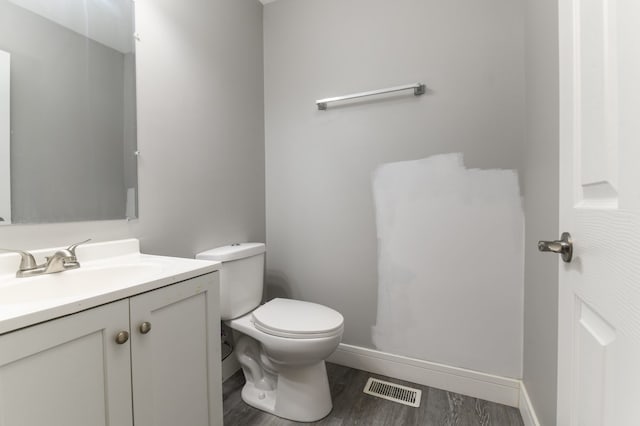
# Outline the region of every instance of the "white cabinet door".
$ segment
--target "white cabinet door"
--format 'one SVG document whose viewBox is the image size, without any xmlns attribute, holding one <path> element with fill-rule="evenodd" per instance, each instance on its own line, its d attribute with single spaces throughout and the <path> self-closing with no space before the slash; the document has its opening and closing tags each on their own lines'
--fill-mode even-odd
<svg viewBox="0 0 640 426">
<path fill-rule="evenodd" d="M 134 421 L 136 426 L 215 426 L 222 425 L 222 408 L 221 371 L 219 337 L 220 330 L 219 319 L 217 273 L 209 274 L 134 297 L 130 299 L 133 393 L 135 402 Z M 151 327 L 146 334 L 140 327 L 145 323 Z"/>
<path fill-rule="evenodd" d="M 132 407 L 130 369 L 130 346 L 128 341 L 123 344 L 116 344 L 114 337 L 121 331 L 129 331 L 128 304 L 126 300 L 113 303 L 0 336 L 0 426 L 95 426 L 99 425 L 120 426 L 132 425 Z"/>
</svg>

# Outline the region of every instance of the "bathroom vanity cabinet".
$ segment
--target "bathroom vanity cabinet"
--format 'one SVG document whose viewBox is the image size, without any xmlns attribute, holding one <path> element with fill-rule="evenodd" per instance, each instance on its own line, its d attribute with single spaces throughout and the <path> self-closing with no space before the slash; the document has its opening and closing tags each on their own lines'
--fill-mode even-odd
<svg viewBox="0 0 640 426">
<path fill-rule="evenodd" d="M 100 425 L 123 426 L 173 426 L 178 425 L 205 426 L 222 425 L 218 296 L 218 272 L 212 272 L 174 284 L 0 335 L 0 426 L 83 426 Z"/>
</svg>

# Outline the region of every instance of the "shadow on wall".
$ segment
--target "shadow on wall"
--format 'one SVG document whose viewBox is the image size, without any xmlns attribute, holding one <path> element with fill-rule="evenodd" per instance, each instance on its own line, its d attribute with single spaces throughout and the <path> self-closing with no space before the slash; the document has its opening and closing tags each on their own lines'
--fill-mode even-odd
<svg viewBox="0 0 640 426">
<path fill-rule="evenodd" d="M 288 279 L 286 275 L 280 271 L 267 270 L 265 276 L 265 284 L 263 296 L 263 302 L 266 302 L 275 298 L 293 298 L 293 293 Z"/>
</svg>

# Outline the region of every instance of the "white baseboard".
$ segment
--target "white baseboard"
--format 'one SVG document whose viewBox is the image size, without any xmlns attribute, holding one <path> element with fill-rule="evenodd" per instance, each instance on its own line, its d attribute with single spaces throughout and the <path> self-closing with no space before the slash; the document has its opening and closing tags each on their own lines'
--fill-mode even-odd
<svg viewBox="0 0 640 426">
<path fill-rule="evenodd" d="M 345 344 L 340 344 L 338 349 L 326 360 L 333 363 L 427 386 L 433 387 L 519 408 L 525 426 L 540 426 L 539 422 L 525 386 L 521 380 L 494 375 L 402 356 Z M 222 362 L 222 370 L 223 383 L 241 368 L 234 353 Z"/>
<path fill-rule="evenodd" d="M 508 378 L 411 358 L 345 344 L 340 344 L 337 350 L 326 361 L 419 384 L 437 388 L 515 407 L 520 407 L 521 381 L 517 379 Z"/>
<path fill-rule="evenodd" d="M 524 383 L 521 382 L 519 407 L 522 418 L 525 426 L 541 426 L 538 420 L 535 412 Z"/>
</svg>

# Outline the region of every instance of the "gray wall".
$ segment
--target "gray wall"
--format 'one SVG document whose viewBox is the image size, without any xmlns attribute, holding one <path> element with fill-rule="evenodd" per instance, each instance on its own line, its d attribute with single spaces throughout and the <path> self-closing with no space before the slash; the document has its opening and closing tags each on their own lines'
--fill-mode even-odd
<svg viewBox="0 0 640 426">
<path fill-rule="evenodd" d="M 138 120 L 140 219 L 131 222 L 119 221 L 75 223 L 52 225 L 25 225 L 0 227 L 0 245 L 19 248 L 45 247 L 64 244 L 87 237 L 103 240 L 132 236 L 141 238 L 143 252 L 190 257 L 202 249 L 237 241 L 264 241 L 264 180 L 262 36 L 262 6 L 255 0 L 212 1 L 192 0 L 187 4 L 170 0 L 157 0 L 152 2 L 139 2 L 136 6 L 141 42 L 137 44 Z"/>
<path fill-rule="evenodd" d="M 372 348 L 371 335 L 377 312 L 377 248 L 370 175 L 378 165 L 394 161 L 417 159 L 440 153 L 463 152 L 467 167 L 521 169 L 524 137 L 524 107 L 523 2 L 510 0 L 400 1 L 374 0 L 281 0 L 264 6 L 267 231 L 267 297 L 282 295 L 327 304 L 345 315 L 344 343 Z M 419 98 L 404 94 L 318 111 L 313 101 L 320 98 L 413 82 L 425 81 L 430 93 Z"/>
<path fill-rule="evenodd" d="M 7 1 L 1 0 L 0 5 L 0 49 L 11 52 L 11 120 L 12 218 L 14 223 L 36 223 L 123 218 L 125 205 L 123 149 L 124 57 L 122 53 L 84 37 Z"/>
<path fill-rule="evenodd" d="M 138 142 L 140 151 L 139 172 L 140 235 L 143 249 L 152 253 L 191 256 L 201 250 L 238 241 L 263 241 L 265 237 L 264 204 L 264 127 L 262 45 L 262 6 L 254 0 L 213 1 L 191 0 L 188 5 L 170 0 L 136 3 L 138 17 L 136 27 L 142 40 L 137 47 L 138 63 Z"/>
<path fill-rule="evenodd" d="M 550 426 L 555 424 L 556 405 L 557 352 L 558 260 L 557 256 L 539 253 L 535 245 L 539 239 L 555 239 L 559 237 L 558 221 L 559 171 L 559 87 L 557 0 L 526 0 L 526 36 L 527 142 L 525 152 L 524 182 L 526 189 L 525 205 L 526 225 L 525 278 L 524 367 L 524 382 L 541 424 Z"/>
</svg>

